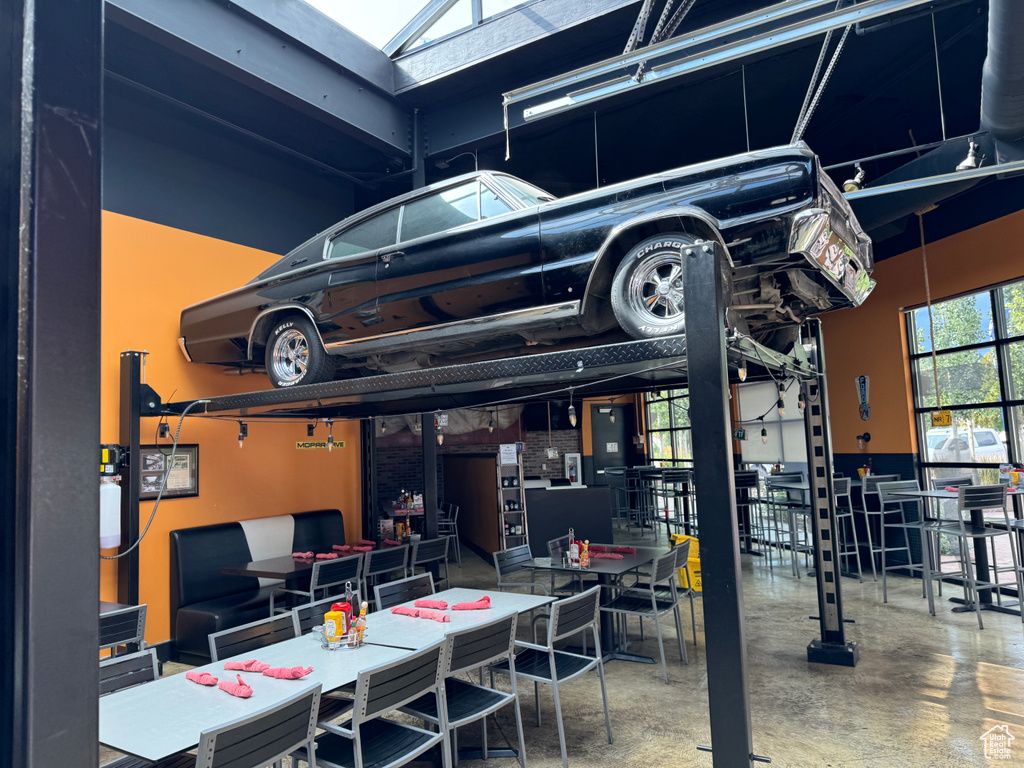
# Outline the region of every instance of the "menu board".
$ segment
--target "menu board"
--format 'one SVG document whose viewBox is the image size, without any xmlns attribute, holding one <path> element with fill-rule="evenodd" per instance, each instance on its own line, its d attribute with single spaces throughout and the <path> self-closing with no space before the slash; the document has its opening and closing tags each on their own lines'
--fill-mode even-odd
<svg viewBox="0 0 1024 768">
<path fill-rule="evenodd" d="M 513 444 L 500 444 L 500 463 L 503 465 L 514 465 L 518 463 L 516 444 L 512 443 Z"/>
</svg>

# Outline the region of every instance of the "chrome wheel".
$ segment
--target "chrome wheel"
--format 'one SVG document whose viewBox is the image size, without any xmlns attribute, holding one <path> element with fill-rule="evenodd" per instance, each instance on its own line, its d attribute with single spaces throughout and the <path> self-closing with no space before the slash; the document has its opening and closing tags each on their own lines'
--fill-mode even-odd
<svg viewBox="0 0 1024 768">
<path fill-rule="evenodd" d="M 278 336 L 273 345 L 271 366 L 274 377 L 283 383 L 293 383 L 302 378 L 309 364 L 310 349 L 308 339 L 301 331 L 294 329 L 289 329 L 284 331 Z"/>
<path fill-rule="evenodd" d="M 658 326 L 675 326 L 684 319 L 683 292 L 683 274 L 680 251 L 666 251 L 654 253 L 637 265 L 629 281 L 627 292 L 627 299 L 629 306 L 636 314 L 643 324 Z"/>
</svg>

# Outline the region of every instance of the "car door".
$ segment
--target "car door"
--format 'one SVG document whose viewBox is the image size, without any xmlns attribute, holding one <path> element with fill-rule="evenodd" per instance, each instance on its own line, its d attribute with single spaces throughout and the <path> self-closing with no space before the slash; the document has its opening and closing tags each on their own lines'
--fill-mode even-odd
<svg viewBox="0 0 1024 768">
<path fill-rule="evenodd" d="M 396 206 L 358 222 L 333 235 L 328 241 L 324 253 L 323 274 L 326 278 L 326 286 L 318 307 L 318 321 L 325 344 L 330 345 L 379 334 L 380 315 L 377 308 L 376 287 L 377 255 L 383 249 L 393 248 L 397 236 L 400 207 Z"/>
<path fill-rule="evenodd" d="M 377 289 L 380 334 L 453 323 L 544 304 L 541 274 L 537 209 L 516 210 L 478 178 L 440 189 L 404 204 L 397 246 L 378 252 Z"/>
</svg>

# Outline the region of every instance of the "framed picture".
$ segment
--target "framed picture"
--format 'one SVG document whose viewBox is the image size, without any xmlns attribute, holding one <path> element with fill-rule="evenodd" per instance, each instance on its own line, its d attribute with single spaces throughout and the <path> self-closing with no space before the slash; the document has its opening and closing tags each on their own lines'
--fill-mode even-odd
<svg viewBox="0 0 1024 768">
<path fill-rule="evenodd" d="M 582 482 L 582 470 L 581 455 L 578 453 L 564 453 L 565 461 L 565 477 L 574 485 L 580 485 Z"/>
<path fill-rule="evenodd" d="M 164 499 L 198 496 L 198 444 L 179 444 L 171 462 L 172 447 L 151 445 L 140 446 L 140 500 L 157 499 L 166 473 L 167 479 L 163 494 Z"/>
</svg>

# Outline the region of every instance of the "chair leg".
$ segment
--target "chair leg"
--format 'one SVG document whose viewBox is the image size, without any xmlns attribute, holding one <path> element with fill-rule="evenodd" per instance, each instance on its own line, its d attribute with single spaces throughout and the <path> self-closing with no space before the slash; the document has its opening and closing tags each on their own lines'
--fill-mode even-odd
<svg viewBox="0 0 1024 768">
<path fill-rule="evenodd" d="M 884 515 L 880 517 L 880 549 L 880 554 L 883 588 L 883 603 L 887 603 L 887 576 L 886 553 L 886 539 L 885 532 Z"/>
<path fill-rule="evenodd" d="M 568 768 L 568 762 L 563 721 L 561 710 L 557 678 L 552 676 L 552 686 L 558 733 L 559 737 L 563 768 Z"/>
<path fill-rule="evenodd" d="M 602 650 L 598 633 L 595 627 L 594 634 L 594 639 L 597 656 L 597 669 L 600 682 L 608 740 L 608 744 L 614 744 L 611 728 L 605 679 L 603 664 Z"/>
<path fill-rule="evenodd" d="M 695 617 L 694 596 L 692 590 L 689 595 L 689 599 L 691 611 L 691 616 L 693 637 L 695 649 L 697 648 L 697 638 Z"/>
<path fill-rule="evenodd" d="M 662 635 L 661 624 L 655 608 L 655 611 L 653 619 L 656 629 L 657 636 L 661 661 L 663 669 L 663 673 L 666 684 L 669 684 L 669 680 Z"/>
<path fill-rule="evenodd" d="M 535 688 L 535 705 L 537 726 L 541 727 L 542 723 L 541 718 L 541 712 L 539 698 L 539 683 L 535 682 L 534 686 Z"/>
<path fill-rule="evenodd" d="M 519 747 L 519 762 L 522 768 L 527 768 L 524 730 L 515 674 L 510 675 L 511 689 L 513 697 L 513 706 L 514 706 Z"/>
<path fill-rule="evenodd" d="M 684 664 L 688 664 L 688 660 L 685 645 L 685 636 L 682 627 L 681 613 L 677 602 L 673 607 L 673 611 L 676 625 L 677 635 L 680 651 L 680 656 L 681 660 Z"/>
<path fill-rule="evenodd" d="M 871 516 L 865 513 L 865 525 L 870 559 L 872 572 L 873 580 L 877 582 L 877 574 L 875 566 L 875 551 L 871 529 Z"/>
<path fill-rule="evenodd" d="M 978 590 L 976 578 L 974 574 L 974 570 L 971 566 L 968 551 L 967 564 L 967 583 L 979 625 L 979 629 L 983 629 L 983 622 L 980 605 L 980 596 Z M 963 544 L 966 546 L 966 542 Z"/>
</svg>

